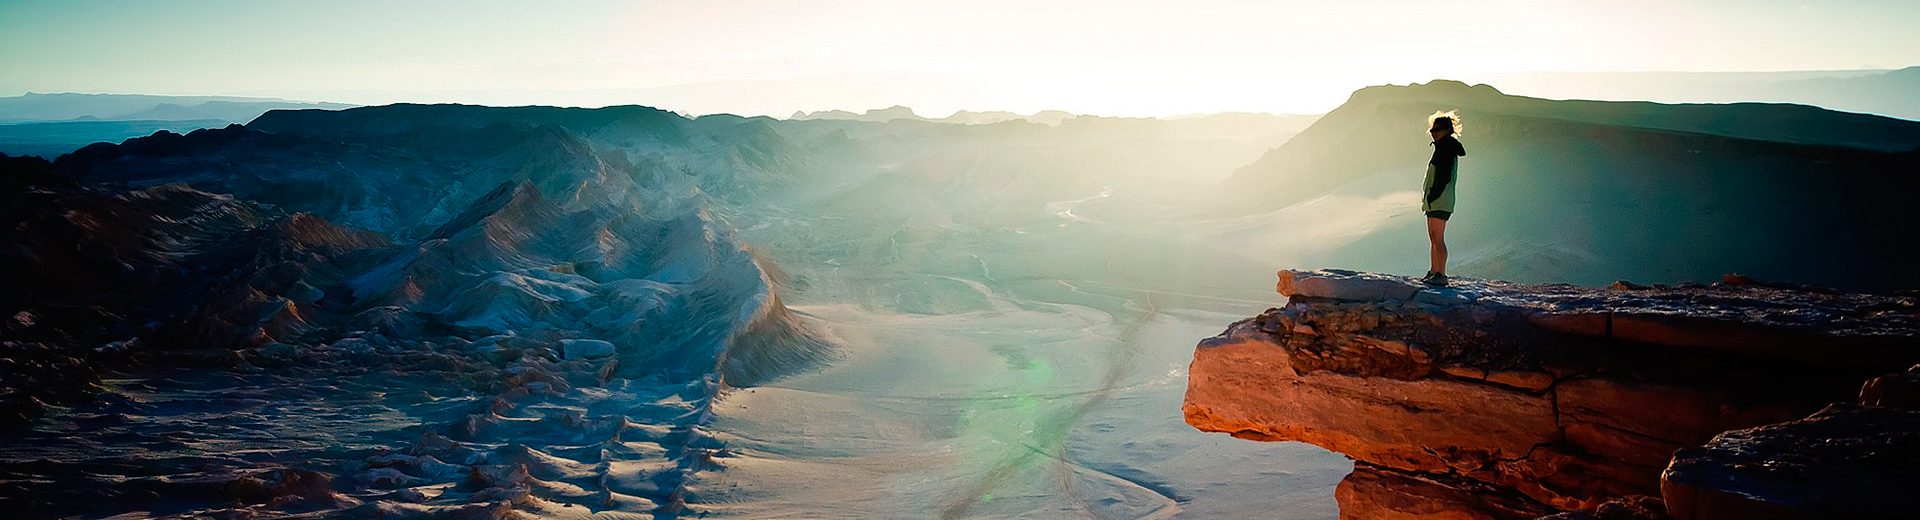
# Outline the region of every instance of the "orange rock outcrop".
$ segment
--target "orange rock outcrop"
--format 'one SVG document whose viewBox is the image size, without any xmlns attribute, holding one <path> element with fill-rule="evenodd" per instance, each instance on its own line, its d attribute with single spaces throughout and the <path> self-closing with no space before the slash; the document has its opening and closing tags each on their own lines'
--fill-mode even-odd
<svg viewBox="0 0 1920 520">
<path fill-rule="evenodd" d="M 1622 497 L 1661 494 L 1660 476 L 1676 450 L 1705 443 L 1721 432 L 1798 419 L 1834 401 L 1852 401 L 1866 378 L 1914 362 L 1916 317 L 1912 300 L 1748 283 L 1645 287 L 1622 283 L 1606 289 L 1464 281 L 1448 288 L 1429 288 L 1405 278 L 1344 271 L 1281 272 L 1277 288 L 1289 304 L 1234 324 L 1196 348 L 1183 412 L 1194 427 L 1255 440 L 1307 442 L 1355 458 L 1356 470 L 1336 493 L 1345 518 L 1530 518 L 1558 511 L 1588 509 Z"/>
</svg>

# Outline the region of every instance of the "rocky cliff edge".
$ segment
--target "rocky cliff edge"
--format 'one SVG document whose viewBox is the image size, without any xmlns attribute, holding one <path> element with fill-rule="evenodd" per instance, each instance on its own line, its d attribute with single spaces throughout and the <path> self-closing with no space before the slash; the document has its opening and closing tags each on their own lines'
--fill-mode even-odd
<svg viewBox="0 0 1920 520">
<path fill-rule="evenodd" d="M 1833 509 L 1832 486 L 1792 482 L 1834 472 L 1860 471 L 1854 478 L 1913 488 L 1920 479 L 1899 454 L 1914 452 L 1920 437 L 1887 426 L 1913 423 L 1911 374 L 1894 374 L 1920 361 L 1920 298 L 1842 293 L 1813 287 L 1767 284 L 1736 276 L 1711 284 L 1644 286 L 1622 282 L 1603 288 L 1459 280 L 1450 288 L 1432 288 L 1403 277 L 1337 270 L 1280 272 L 1277 290 L 1289 303 L 1236 323 L 1196 347 L 1184 409 L 1187 422 L 1197 428 L 1254 440 L 1306 442 L 1353 457 L 1356 469 L 1335 491 L 1344 518 L 1661 518 L 1796 518 Z M 1855 517 L 1910 515 L 1897 504 L 1854 504 Z M 1802 474 L 1762 464 L 1783 460 Z M 1821 439 L 1854 439 L 1837 448 Z"/>
</svg>

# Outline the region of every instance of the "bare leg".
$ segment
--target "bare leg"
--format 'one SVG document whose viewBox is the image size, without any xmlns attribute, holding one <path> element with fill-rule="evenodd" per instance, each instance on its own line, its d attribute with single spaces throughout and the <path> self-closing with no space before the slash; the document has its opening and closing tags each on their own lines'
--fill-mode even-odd
<svg viewBox="0 0 1920 520">
<path fill-rule="evenodd" d="M 1430 271 L 1441 274 L 1445 274 L 1448 253 L 1444 238 L 1445 229 L 1447 220 L 1428 217 L 1427 222 L 1427 230 L 1430 242 Z"/>
</svg>

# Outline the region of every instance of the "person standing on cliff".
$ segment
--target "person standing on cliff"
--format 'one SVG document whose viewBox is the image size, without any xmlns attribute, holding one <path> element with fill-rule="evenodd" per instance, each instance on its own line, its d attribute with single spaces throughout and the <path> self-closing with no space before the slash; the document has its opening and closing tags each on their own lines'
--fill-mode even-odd
<svg viewBox="0 0 1920 520">
<path fill-rule="evenodd" d="M 1421 281 L 1430 285 L 1447 286 L 1446 264 L 1448 252 L 1444 237 L 1447 222 L 1454 210 L 1457 175 L 1458 158 L 1467 155 L 1464 147 L 1456 137 L 1461 126 L 1459 116 L 1453 111 L 1435 113 L 1428 117 L 1429 133 L 1432 139 L 1433 152 L 1427 168 L 1422 193 L 1422 210 L 1425 216 L 1430 248 L 1430 269 Z"/>
</svg>

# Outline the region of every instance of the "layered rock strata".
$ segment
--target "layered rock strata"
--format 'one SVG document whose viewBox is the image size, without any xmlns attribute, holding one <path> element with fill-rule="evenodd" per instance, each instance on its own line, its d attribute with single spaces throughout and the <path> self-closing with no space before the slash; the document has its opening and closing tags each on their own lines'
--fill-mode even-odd
<svg viewBox="0 0 1920 520">
<path fill-rule="evenodd" d="M 1710 285 L 1640 286 L 1622 283 L 1603 289 L 1463 280 L 1449 288 L 1432 288 L 1398 277 L 1329 270 L 1312 272 L 1281 271 L 1277 289 L 1289 303 L 1233 325 L 1197 347 L 1184 408 L 1187 422 L 1198 428 L 1256 440 L 1308 442 L 1356 458 L 1356 471 L 1336 492 L 1346 518 L 1529 518 L 1558 511 L 1588 509 L 1622 497 L 1661 494 L 1660 475 L 1677 449 L 1703 444 L 1722 432 L 1798 419 L 1832 402 L 1853 400 L 1864 379 L 1913 362 L 1920 323 L 1913 298 L 1844 294 L 1811 288 L 1757 284 L 1740 278 Z"/>
</svg>

